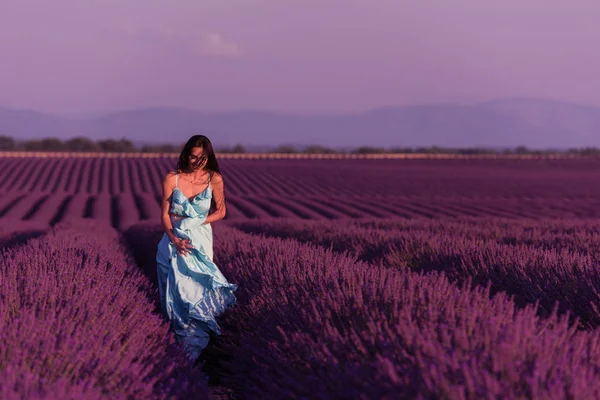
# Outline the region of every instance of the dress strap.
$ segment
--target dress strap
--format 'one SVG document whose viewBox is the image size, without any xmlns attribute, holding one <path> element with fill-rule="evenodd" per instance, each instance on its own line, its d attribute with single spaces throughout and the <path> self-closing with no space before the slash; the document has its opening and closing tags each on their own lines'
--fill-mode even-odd
<svg viewBox="0 0 600 400">
<path fill-rule="evenodd" d="M 178 175 L 176 172 L 175 177 L 175 187 L 177 187 L 178 181 Z"/>
</svg>

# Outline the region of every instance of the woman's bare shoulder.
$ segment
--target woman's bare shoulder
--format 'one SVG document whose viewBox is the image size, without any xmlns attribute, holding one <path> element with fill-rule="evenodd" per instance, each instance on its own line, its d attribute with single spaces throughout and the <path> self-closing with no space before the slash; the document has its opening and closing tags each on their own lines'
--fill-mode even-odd
<svg viewBox="0 0 600 400">
<path fill-rule="evenodd" d="M 169 171 L 164 178 L 164 182 L 167 183 L 168 183 L 171 181 L 175 182 L 174 181 L 176 173 L 177 173 L 176 170 L 171 170 L 173 171 Z"/>
<path fill-rule="evenodd" d="M 216 183 L 218 184 L 223 182 L 223 178 L 221 174 L 215 171 L 211 172 L 211 181 L 212 183 Z"/>
</svg>

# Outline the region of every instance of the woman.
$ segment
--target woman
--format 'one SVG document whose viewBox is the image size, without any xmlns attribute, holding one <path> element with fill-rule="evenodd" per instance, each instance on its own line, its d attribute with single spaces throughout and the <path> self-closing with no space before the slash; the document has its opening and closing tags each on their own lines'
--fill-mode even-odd
<svg viewBox="0 0 600 400">
<path fill-rule="evenodd" d="M 159 244 L 156 257 L 159 289 L 163 314 L 170 322 L 179 343 L 182 343 L 188 357 L 193 361 L 198 360 L 201 352 L 208 344 L 211 333 L 221 335 L 220 329 L 215 318 L 230 306 L 237 303 L 234 293 L 238 286 L 228 282 L 213 261 L 213 244 L 211 223 L 222 219 L 226 213 L 224 194 L 224 184 L 210 140 L 205 135 L 195 135 L 188 140 L 180 155 L 176 170 L 168 173 L 164 180 L 161 219 L 165 232 Z M 213 199 L 215 211 L 209 215 Z"/>
</svg>

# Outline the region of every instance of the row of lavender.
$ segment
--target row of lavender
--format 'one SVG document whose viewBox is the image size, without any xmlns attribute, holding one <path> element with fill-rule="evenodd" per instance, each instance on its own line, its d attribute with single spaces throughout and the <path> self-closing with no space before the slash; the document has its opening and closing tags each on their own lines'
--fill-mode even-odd
<svg viewBox="0 0 600 400">
<path fill-rule="evenodd" d="M 469 281 L 474 285 L 490 285 L 492 293 L 503 291 L 513 296 L 517 306 L 539 303 L 540 316 L 548 316 L 556 306 L 560 313 L 568 312 L 579 319 L 580 328 L 595 328 L 600 325 L 600 220 L 549 220 L 543 221 L 495 219 L 465 219 L 460 221 L 454 220 L 339 221 L 335 224 L 324 224 L 316 221 L 252 222 L 236 223 L 237 228 L 248 232 L 293 239 L 326 247 L 338 252 L 348 253 L 363 261 L 395 269 L 408 269 L 416 271 L 441 271 L 453 282 L 461 283 Z"/>
<path fill-rule="evenodd" d="M 0 251 L 0 399 L 69 399 L 190 398 L 207 398 L 207 379 L 203 374 L 187 366 L 182 352 L 168 332 L 168 325 L 159 317 L 151 300 L 156 291 L 127 254 L 118 233 L 105 225 L 86 221 L 72 222 L 58 225 L 48 232 L 32 231 L 27 239 L 25 232 L 11 235 Z"/>
<path fill-rule="evenodd" d="M 364 250 L 361 257 L 366 258 L 367 245 L 359 227 L 346 237 L 341 236 L 348 226 L 336 228 L 329 224 L 315 224 L 304 228 L 300 223 L 284 227 L 309 243 L 245 233 L 224 224 L 215 229 L 215 260 L 229 280 L 238 284 L 239 307 L 223 316 L 224 348 L 233 358 L 223 366 L 223 381 L 246 399 L 279 398 L 367 398 L 534 399 L 596 398 L 600 396 L 600 332 L 578 331 L 566 318 L 553 313 L 541 318 L 535 305 L 520 307 L 503 293 L 491 294 L 489 288 L 471 287 L 469 279 L 462 285 L 454 284 L 436 270 L 425 275 L 406 268 L 387 268 L 355 259 L 357 255 L 336 251 L 338 246 Z M 141 263 L 151 271 L 154 267 L 149 255 L 162 234 L 160 226 L 144 224 L 131 228 L 126 234 Z M 384 234 L 393 235 L 389 226 L 369 233 L 375 245 Z M 417 227 L 415 243 L 423 239 L 428 226 Z M 261 225 L 260 229 L 275 234 L 277 226 Z M 556 273 L 551 267 L 546 274 Z M 334 249 L 324 248 L 328 242 Z M 240 226 L 250 231 L 250 225 Z"/>
<path fill-rule="evenodd" d="M 275 196 L 246 196 L 226 195 L 227 213 L 225 220 L 271 219 L 276 218 L 320 220 L 333 220 L 374 218 L 393 219 L 427 219 L 477 217 L 492 217 L 518 219 L 525 218 L 535 218 L 540 219 L 560 216 L 564 218 L 600 218 L 600 202 L 593 200 L 544 199 L 538 200 L 516 200 L 494 199 L 471 201 L 441 198 L 430 201 L 420 201 L 397 198 L 373 199 L 364 199 L 335 196 L 326 197 L 310 196 L 279 197 Z M 110 225 L 120 230 L 125 230 L 130 226 L 144 220 L 160 221 L 159 198 L 150 193 L 122 193 L 115 195 L 104 193 L 93 195 L 82 193 L 74 194 L 34 192 L 28 193 L 10 192 L 0 194 L 0 223 L 17 228 L 25 222 L 47 228 L 68 219 L 87 218 Z"/>
<path fill-rule="evenodd" d="M 227 219 L 299 218 L 303 219 L 388 218 L 461 218 L 465 216 L 511 218 L 546 218 L 556 216 L 568 218 L 600 218 L 600 186 L 595 184 L 600 177 L 600 163 L 590 160 L 515 160 L 511 161 L 483 160 L 227 160 L 221 163 L 226 185 Z M 33 158 L 0 158 L 0 223 L 15 225 L 24 220 L 48 227 L 71 218 L 90 218 L 122 230 L 142 220 L 159 220 L 163 177 L 176 165 L 173 158 L 146 159 L 142 158 Z"/>
<path fill-rule="evenodd" d="M 420 199 L 438 195 L 448 198 L 471 199 L 500 198 L 582 198 L 591 199 L 600 197 L 600 187 L 596 183 L 600 177 L 600 161 L 596 160 L 244 160 L 222 159 L 220 165 L 227 182 L 228 193 L 237 196 L 267 195 L 284 197 L 301 195 L 308 196 L 378 197 L 383 196 Z M 22 192 L 108 194 L 115 195 L 125 193 L 161 195 L 163 177 L 176 166 L 177 158 L 110 158 L 106 157 L 88 158 L 32 158 L 0 158 L 0 192 Z"/>
</svg>

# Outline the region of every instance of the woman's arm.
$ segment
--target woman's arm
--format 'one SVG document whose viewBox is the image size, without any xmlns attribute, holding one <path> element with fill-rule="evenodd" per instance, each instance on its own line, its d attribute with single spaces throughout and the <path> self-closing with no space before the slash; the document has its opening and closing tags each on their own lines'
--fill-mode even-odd
<svg viewBox="0 0 600 400">
<path fill-rule="evenodd" d="M 161 205 L 161 222 L 164 229 L 170 240 L 174 243 L 177 239 L 175 235 L 169 214 L 170 204 L 170 200 L 175 186 L 174 177 L 175 176 L 174 171 L 170 171 L 164 179 L 163 184 L 163 191 Z"/>
<path fill-rule="evenodd" d="M 215 172 L 211 180 L 212 191 L 215 202 L 215 212 L 207 216 L 207 218 L 202 224 L 206 224 L 214 222 L 224 218 L 226 214 L 225 198 L 224 191 L 224 184 L 222 175 Z"/>
</svg>

